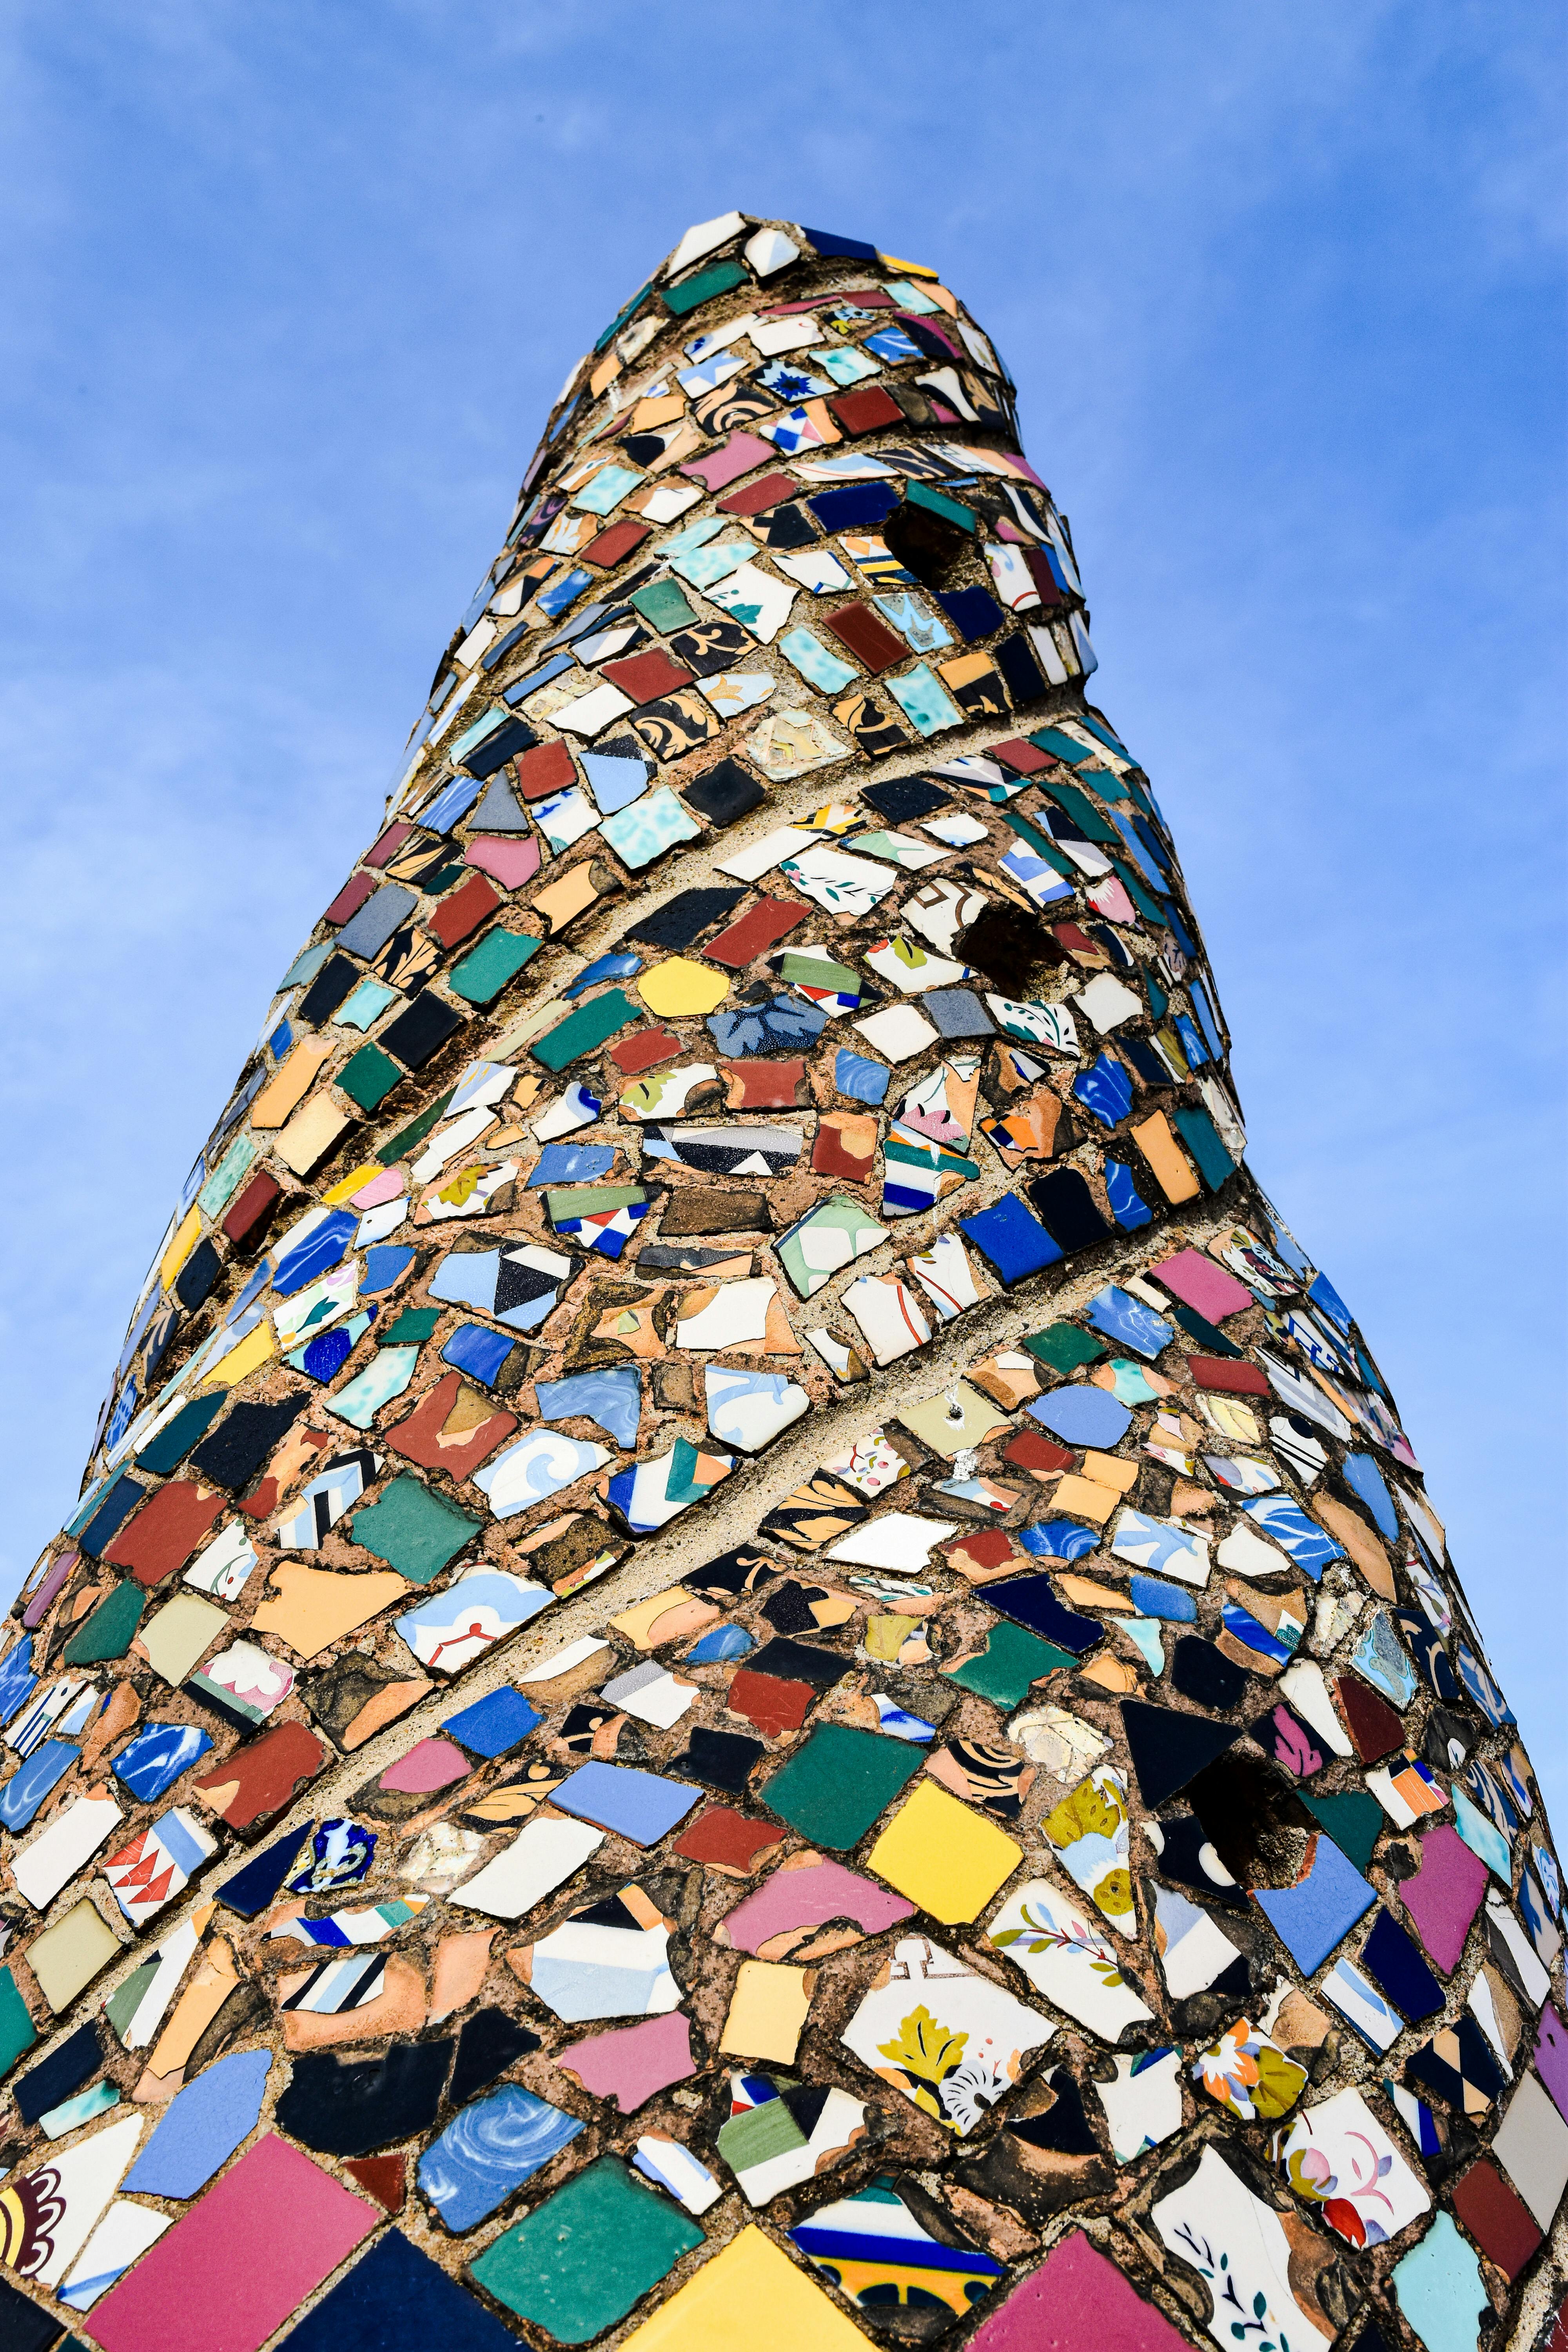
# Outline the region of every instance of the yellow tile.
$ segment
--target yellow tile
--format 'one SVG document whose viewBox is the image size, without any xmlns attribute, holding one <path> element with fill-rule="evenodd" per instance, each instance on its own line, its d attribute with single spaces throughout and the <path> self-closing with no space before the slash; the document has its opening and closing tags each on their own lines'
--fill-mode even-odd
<svg viewBox="0 0 1568 2352">
<path fill-rule="evenodd" d="M 205 1388 L 226 1388 L 234 1386 L 252 1370 L 269 1360 L 276 1351 L 276 1340 L 271 1323 L 266 1322 L 259 1325 L 224 1357 L 203 1380 L 201 1385 Z"/>
<path fill-rule="evenodd" d="M 1055 1507 L 1091 1520 L 1097 1525 L 1103 1525 L 1121 1499 L 1116 1490 L 1074 1474 L 1065 1474 L 1058 1482 L 1052 1497 Z"/>
<path fill-rule="evenodd" d="M 1104 1607 L 1121 1612 L 1132 1611 L 1134 1605 L 1126 1592 L 1120 1592 L 1093 1579 L 1068 1572 L 1059 1572 L 1055 1580 L 1059 1595 L 1073 1608 Z"/>
<path fill-rule="evenodd" d="M 1135 1693 L 1140 1687 L 1139 1677 L 1133 1669 L 1121 1659 L 1106 1655 L 1079 1669 L 1080 1677 L 1117 1695 Z"/>
<path fill-rule="evenodd" d="M 816 1982 L 815 1970 L 749 1958 L 741 1964 L 719 2048 L 722 2053 L 753 2059 L 793 2064 Z"/>
<path fill-rule="evenodd" d="M 323 1205 L 337 1206 L 350 1200 L 353 1194 L 373 1179 L 385 1172 L 380 1161 L 373 1160 L 362 1164 L 321 1196 Z"/>
<path fill-rule="evenodd" d="M 331 1042 L 305 1039 L 295 1045 L 257 1097 L 251 1108 L 251 1124 L 256 1129 L 279 1127 L 309 1091 L 319 1071 L 334 1049 Z"/>
<path fill-rule="evenodd" d="M 1022 1857 L 1022 1848 L 986 1818 L 931 1783 L 924 1783 L 883 1832 L 868 1858 L 869 1867 L 917 1906 L 945 1925 L 973 1921 L 1011 1874 Z"/>
<path fill-rule="evenodd" d="M 728 994 L 729 976 L 714 967 L 676 955 L 653 968 L 637 982 L 637 992 L 653 1013 L 664 1018 L 707 1014 L 716 1009 Z"/>
<path fill-rule="evenodd" d="M 193 1204 L 173 1237 L 160 1263 L 159 1275 L 161 1286 L 166 1290 L 172 1284 L 192 1252 L 201 1234 L 200 1210 Z"/>
<path fill-rule="evenodd" d="M 749 2352 L 865 2352 L 866 2338 L 813 2280 L 753 2224 L 746 2227 L 710 2262 L 698 2270 L 669 2300 L 622 2342 L 625 2352 L 734 2352 L 742 2344 Z"/>
<path fill-rule="evenodd" d="M 1126 1460 L 1090 1449 L 1085 1452 L 1083 1459 L 1083 1475 L 1096 1483 L 1123 1494 L 1131 1491 L 1140 1474 L 1141 1465 L 1135 1460 Z"/>
<path fill-rule="evenodd" d="M 273 1569 L 268 1596 L 254 1614 L 252 1632 L 276 1633 L 301 1660 L 310 1658 L 392 1603 L 408 1596 L 412 1589 L 404 1578 L 389 1570 L 342 1574 L 284 1562 Z"/>
<path fill-rule="evenodd" d="M 533 911 L 547 922 L 549 937 L 557 934 L 599 896 L 593 878 L 592 859 L 584 859 L 538 893 L 531 903 Z"/>
<path fill-rule="evenodd" d="M 331 1094 L 322 1094 L 307 1102 L 289 1118 L 274 1142 L 275 1153 L 297 1174 L 305 1178 L 334 1147 L 353 1120 Z"/>
</svg>

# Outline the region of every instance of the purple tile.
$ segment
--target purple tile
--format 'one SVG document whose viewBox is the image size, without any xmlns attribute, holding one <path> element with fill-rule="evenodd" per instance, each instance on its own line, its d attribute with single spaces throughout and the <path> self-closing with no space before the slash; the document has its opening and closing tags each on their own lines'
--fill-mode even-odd
<svg viewBox="0 0 1568 2352">
<path fill-rule="evenodd" d="M 1421 1857 L 1419 1872 L 1398 1887 L 1398 1897 L 1432 1959 L 1447 1974 L 1451 1974 L 1461 1956 L 1468 1933 L 1482 1900 L 1488 1881 L 1488 1868 L 1461 1840 L 1454 1827 L 1445 1824 L 1426 1830 L 1421 1841 Z"/>
</svg>

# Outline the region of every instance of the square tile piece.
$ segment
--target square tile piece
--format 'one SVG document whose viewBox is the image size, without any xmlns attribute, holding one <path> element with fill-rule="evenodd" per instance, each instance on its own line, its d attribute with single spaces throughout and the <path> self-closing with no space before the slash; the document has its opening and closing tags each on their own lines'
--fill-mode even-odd
<svg viewBox="0 0 1568 2352">
<path fill-rule="evenodd" d="M 1022 1849 L 1004 1832 L 937 1785 L 923 1783 L 883 1832 L 867 1860 L 869 1868 L 931 1916 L 945 1924 L 973 1921 L 1022 1860 Z"/>
</svg>

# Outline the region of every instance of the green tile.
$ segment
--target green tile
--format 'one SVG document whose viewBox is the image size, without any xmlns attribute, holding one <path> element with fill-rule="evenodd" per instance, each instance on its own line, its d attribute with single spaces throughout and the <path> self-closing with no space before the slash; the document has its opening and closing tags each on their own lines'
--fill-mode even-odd
<svg viewBox="0 0 1568 2352">
<path fill-rule="evenodd" d="M 920 481 L 910 481 L 906 490 L 906 500 L 911 506 L 922 508 L 973 535 L 977 527 L 976 517 L 968 507 Z"/>
<path fill-rule="evenodd" d="M 533 1043 L 530 1050 L 548 1069 L 558 1073 L 571 1062 L 595 1050 L 620 1029 L 642 1018 L 642 1011 L 617 987 L 581 1005 L 564 1021 Z"/>
<path fill-rule="evenodd" d="M 1022 1704 L 1034 1683 L 1058 1668 L 1074 1669 L 1079 1662 L 1062 1649 L 1010 1622 L 1000 1622 L 991 1627 L 984 1653 L 962 1666 L 946 1671 L 948 1679 L 1001 1706 L 1011 1709 Z"/>
<path fill-rule="evenodd" d="M 456 993 L 474 1004 L 488 1005 L 534 955 L 543 941 L 531 936 L 500 929 L 491 931 L 451 972 L 448 983 Z"/>
<path fill-rule="evenodd" d="M 334 1083 L 365 1112 L 373 1112 L 406 1074 L 376 1045 L 366 1043 L 336 1075 Z"/>
<path fill-rule="evenodd" d="M 654 629 L 665 634 L 698 624 L 699 615 L 688 600 L 679 583 L 671 578 L 653 581 L 634 593 L 629 601 Z"/>
<path fill-rule="evenodd" d="M 1026 1337 L 1022 1344 L 1029 1353 L 1056 1370 L 1066 1373 L 1096 1360 L 1107 1352 L 1104 1345 L 1067 1322 L 1058 1320 L 1042 1331 Z"/>
<path fill-rule="evenodd" d="M 378 1345 L 405 1344 L 423 1345 L 432 1335 L 440 1319 L 441 1308 L 408 1308 L 404 1309 L 390 1328 L 377 1335 Z"/>
<path fill-rule="evenodd" d="M 1216 1192 L 1235 1170 L 1236 1163 L 1224 1145 L 1207 1111 L 1196 1106 L 1174 1109 L 1174 1122 L 1207 1187 Z"/>
<path fill-rule="evenodd" d="M 1379 1836 L 1385 1824 L 1382 1806 L 1370 1792 L 1357 1790 L 1317 1796 L 1301 1790 L 1301 1798 L 1325 1832 L 1361 1873 L 1365 1873 Z"/>
<path fill-rule="evenodd" d="M 617 2158 L 605 2156 L 585 2168 L 488 2248 L 471 2266 L 472 2275 L 488 2293 L 520 2317 L 571 2346 L 584 2343 L 620 2319 L 690 2251 L 703 2242 L 703 2234 L 658 2189 L 643 2189 Z"/>
<path fill-rule="evenodd" d="M 357 1514 L 352 1524 L 353 1539 L 411 1581 L 427 1585 L 459 1552 L 482 1524 L 465 1514 L 411 1475 L 395 1477 L 378 1501 Z"/>
<path fill-rule="evenodd" d="M 387 1168 L 412 1154 L 443 1117 L 457 1090 L 454 1087 L 446 1091 L 422 1113 L 379 1149 L 375 1155 L 381 1165 Z"/>
<path fill-rule="evenodd" d="M 677 317 L 683 317 L 704 302 L 732 288 L 748 282 L 746 269 L 735 260 L 717 262 L 675 288 L 661 289 L 661 298 L 668 310 Z"/>
<path fill-rule="evenodd" d="M 138 1630 L 148 1596 L 145 1591 L 128 1579 L 117 1586 L 68 1639 L 61 1654 L 62 1664 L 68 1665 L 93 1664 L 124 1657 Z"/>
<path fill-rule="evenodd" d="M 5 2074 L 38 2037 L 26 2004 L 16 1984 L 11 1968 L 0 1969 L 0 2076 Z"/>
<path fill-rule="evenodd" d="M 924 1750 L 907 1742 L 844 1726 L 820 1724 L 761 1791 L 767 1806 L 813 1843 L 841 1851 L 853 1847 L 924 1761 Z"/>
</svg>

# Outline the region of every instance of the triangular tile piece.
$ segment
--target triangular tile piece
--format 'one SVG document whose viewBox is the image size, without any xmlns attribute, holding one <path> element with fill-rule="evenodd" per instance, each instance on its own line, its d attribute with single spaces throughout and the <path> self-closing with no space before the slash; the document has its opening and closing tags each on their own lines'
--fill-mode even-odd
<svg viewBox="0 0 1568 2352">
<path fill-rule="evenodd" d="M 1123 1724 L 1142 1802 L 1152 1811 L 1167 1801 L 1241 1737 L 1240 1729 L 1209 1722 L 1192 1715 L 1129 1699 L 1121 1706 Z"/>
<path fill-rule="evenodd" d="M 402 2210 L 406 2196 L 406 2170 L 405 2158 L 401 2153 L 347 2161 L 343 2168 L 390 2214 L 395 2215 Z"/>
<path fill-rule="evenodd" d="M 1361 1762 L 1373 1765 L 1405 1742 L 1405 1730 L 1401 1717 L 1357 1675 L 1348 1675 L 1339 1676 L 1335 1692 Z"/>
</svg>

